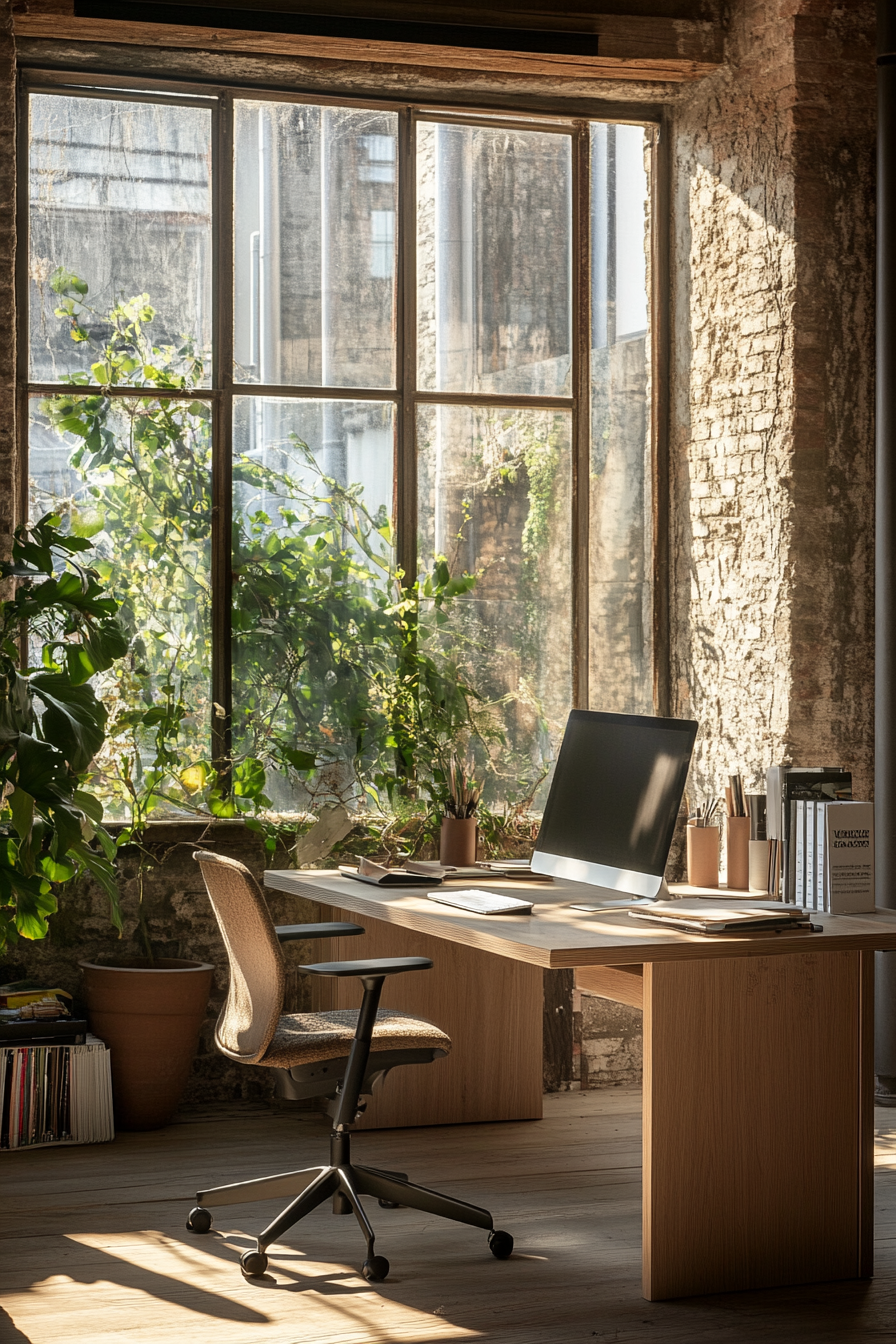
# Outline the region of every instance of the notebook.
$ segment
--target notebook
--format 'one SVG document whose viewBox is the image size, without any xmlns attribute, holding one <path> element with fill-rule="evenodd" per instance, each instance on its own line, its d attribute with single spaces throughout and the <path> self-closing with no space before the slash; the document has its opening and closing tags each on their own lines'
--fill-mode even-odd
<svg viewBox="0 0 896 1344">
<path fill-rule="evenodd" d="M 409 887 L 422 885 L 421 876 L 406 869 L 388 868 L 362 856 L 356 869 L 346 865 L 339 865 L 339 872 L 343 875 L 362 882 L 383 887 Z M 425 880 L 436 884 L 442 880 L 438 874 L 431 874 Z"/>
</svg>

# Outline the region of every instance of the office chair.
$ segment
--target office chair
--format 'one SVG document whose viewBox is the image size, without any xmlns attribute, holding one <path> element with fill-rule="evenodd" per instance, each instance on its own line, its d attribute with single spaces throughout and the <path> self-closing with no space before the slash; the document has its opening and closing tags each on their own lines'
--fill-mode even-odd
<svg viewBox="0 0 896 1344">
<path fill-rule="evenodd" d="M 249 1278 L 265 1274 L 268 1246 L 330 1196 L 335 1214 L 354 1213 L 366 1241 L 367 1253 L 362 1272 L 369 1282 L 382 1282 L 389 1273 L 389 1260 L 375 1252 L 375 1235 L 359 1196 L 376 1196 L 382 1208 L 407 1206 L 487 1230 L 489 1248 L 497 1259 L 509 1258 L 514 1244 L 510 1234 L 496 1229 L 489 1211 L 408 1182 L 406 1176 L 352 1163 L 349 1132 L 366 1105 L 362 1100 L 395 1066 L 429 1062 L 446 1055 L 452 1045 L 448 1036 L 429 1022 L 378 1007 L 386 976 L 432 968 L 432 961 L 421 957 L 387 958 L 313 964 L 298 968 L 305 974 L 328 977 L 358 976 L 365 991 L 360 1009 L 297 1014 L 282 1014 L 285 979 L 281 940 L 363 933 L 363 929 L 350 923 L 274 927 L 263 893 L 248 870 L 237 861 L 205 851 L 195 852 L 227 951 L 231 974 L 228 997 L 216 1023 L 216 1047 L 230 1059 L 278 1069 L 278 1091 L 284 1096 L 329 1098 L 328 1112 L 333 1120 L 328 1165 L 249 1180 L 200 1192 L 186 1223 L 188 1230 L 201 1235 L 212 1227 L 211 1207 L 286 1196 L 292 1201 L 258 1236 L 256 1249 L 243 1252 L 240 1266 Z"/>
</svg>

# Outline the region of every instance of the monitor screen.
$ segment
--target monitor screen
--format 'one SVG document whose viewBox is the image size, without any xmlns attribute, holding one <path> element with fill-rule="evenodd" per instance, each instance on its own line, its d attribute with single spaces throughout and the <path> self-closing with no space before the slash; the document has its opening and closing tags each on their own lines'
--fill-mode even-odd
<svg viewBox="0 0 896 1344">
<path fill-rule="evenodd" d="M 533 870 L 653 898 L 660 888 L 686 780 L 698 725 L 695 721 L 573 710 L 569 716 L 532 861 Z"/>
</svg>

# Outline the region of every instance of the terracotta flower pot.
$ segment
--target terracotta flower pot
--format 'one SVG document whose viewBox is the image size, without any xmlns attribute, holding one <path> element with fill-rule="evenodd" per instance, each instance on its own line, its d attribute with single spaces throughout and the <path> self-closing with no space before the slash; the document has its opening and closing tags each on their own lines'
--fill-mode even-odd
<svg viewBox="0 0 896 1344">
<path fill-rule="evenodd" d="M 171 1119 L 184 1090 L 197 1049 L 199 1031 L 205 1016 L 211 989 L 213 966 L 203 962 L 174 959 L 143 960 L 135 959 L 119 967 L 81 961 L 91 1030 L 109 1046 L 116 1125 L 121 1129 L 146 1130 L 163 1126 Z"/>
<path fill-rule="evenodd" d="M 477 845 L 477 823 L 475 817 L 466 818 L 444 817 L 441 823 L 439 858 L 441 863 L 461 867 L 473 865 L 476 861 Z"/>
</svg>

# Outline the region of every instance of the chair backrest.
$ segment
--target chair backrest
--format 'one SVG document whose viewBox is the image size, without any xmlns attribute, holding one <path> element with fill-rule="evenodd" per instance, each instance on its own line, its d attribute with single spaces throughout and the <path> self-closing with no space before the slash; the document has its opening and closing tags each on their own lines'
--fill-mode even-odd
<svg viewBox="0 0 896 1344">
<path fill-rule="evenodd" d="M 276 1029 L 282 1010 L 285 987 L 285 967 L 281 949 L 263 892 L 247 868 L 237 861 L 214 853 L 199 850 L 192 855 L 199 864 L 231 965 L 228 997 L 216 1024 L 216 1042 L 224 1055 L 246 1063 L 255 1063 L 263 1057 Z"/>
</svg>

